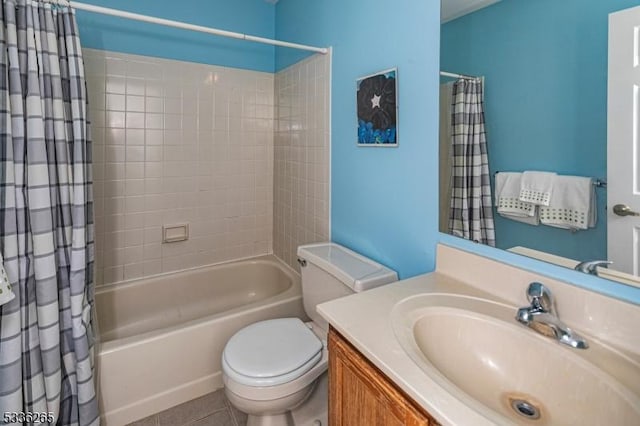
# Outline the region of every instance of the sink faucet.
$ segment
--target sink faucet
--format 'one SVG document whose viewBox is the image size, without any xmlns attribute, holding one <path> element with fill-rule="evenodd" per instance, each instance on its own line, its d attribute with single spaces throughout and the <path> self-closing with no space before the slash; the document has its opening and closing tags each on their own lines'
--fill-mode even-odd
<svg viewBox="0 0 640 426">
<path fill-rule="evenodd" d="M 581 272 L 598 276 L 597 267 L 606 267 L 614 263 L 612 261 L 602 260 L 595 260 L 593 261 L 585 261 L 577 264 L 574 269 Z"/>
<path fill-rule="evenodd" d="M 529 286 L 527 292 L 527 297 L 532 305 L 517 310 L 516 320 L 543 335 L 554 338 L 559 342 L 578 349 L 588 349 L 587 341 L 568 327 L 558 318 L 555 308 L 555 302 L 551 291 L 542 284 L 537 282 L 532 282 Z"/>
</svg>

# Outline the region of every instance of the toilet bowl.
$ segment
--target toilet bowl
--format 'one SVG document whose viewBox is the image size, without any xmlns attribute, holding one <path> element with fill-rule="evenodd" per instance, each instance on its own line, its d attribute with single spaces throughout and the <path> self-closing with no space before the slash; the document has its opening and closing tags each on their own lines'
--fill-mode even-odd
<svg viewBox="0 0 640 426">
<path fill-rule="evenodd" d="M 291 413 L 294 409 L 307 400 L 313 392 L 318 378 L 327 370 L 328 360 L 328 353 L 321 339 L 323 331 L 317 330 L 319 335 L 315 335 L 312 323 L 305 324 L 299 318 L 282 318 L 258 322 L 246 327 L 232 337 L 225 348 L 222 360 L 225 392 L 230 402 L 238 409 L 248 414 L 248 426 L 295 425 Z"/>
<path fill-rule="evenodd" d="M 328 365 L 328 354 L 326 346 L 327 323 L 315 311 L 315 306 L 320 303 L 398 280 L 395 272 L 350 250 L 333 243 L 322 243 L 302 246 L 298 249 L 302 273 L 303 301 L 306 313 L 312 321 L 305 323 L 297 318 L 282 318 L 257 322 L 238 331 L 228 342 L 224 350 L 222 360 L 223 381 L 227 397 L 232 405 L 248 414 L 247 426 L 310 426 L 327 425 L 327 414 L 326 373 Z"/>
</svg>

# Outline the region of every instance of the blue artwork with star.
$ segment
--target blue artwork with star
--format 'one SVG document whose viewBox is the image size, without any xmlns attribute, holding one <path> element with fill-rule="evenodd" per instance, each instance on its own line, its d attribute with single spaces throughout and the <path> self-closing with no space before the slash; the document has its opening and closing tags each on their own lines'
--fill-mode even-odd
<svg viewBox="0 0 640 426">
<path fill-rule="evenodd" d="M 397 70 L 393 69 L 362 78 L 357 80 L 357 107 L 358 129 L 358 144 L 365 146 L 397 146 L 397 125 L 396 84 Z"/>
</svg>

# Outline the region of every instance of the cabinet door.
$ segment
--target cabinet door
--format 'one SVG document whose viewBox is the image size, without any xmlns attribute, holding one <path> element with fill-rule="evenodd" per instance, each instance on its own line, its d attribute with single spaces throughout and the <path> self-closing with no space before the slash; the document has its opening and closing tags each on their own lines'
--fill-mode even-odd
<svg viewBox="0 0 640 426">
<path fill-rule="evenodd" d="M 329 401 L 329 418 L 331 426 L 430 426 L 430 419 L 426 414 L 422 413 L 418 407 L 395 387 L 382 373 L 332 329 L 329 336 L 329 374 L 330 378 Z"/>
</svg>

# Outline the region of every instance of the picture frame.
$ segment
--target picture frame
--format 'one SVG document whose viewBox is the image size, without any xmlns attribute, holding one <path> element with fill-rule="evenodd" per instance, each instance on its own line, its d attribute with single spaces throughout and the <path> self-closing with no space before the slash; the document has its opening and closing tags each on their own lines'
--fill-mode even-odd
<svg viewBox="0 0 640 426">
<path fill-rule="evenodd" d="M 357 145 L 364 147 L 398 147 L 398 133 L 397 68 L 391 68 L 373 74 L 358 78 L 356 82 L 357 128 Z"/>
</svg>

